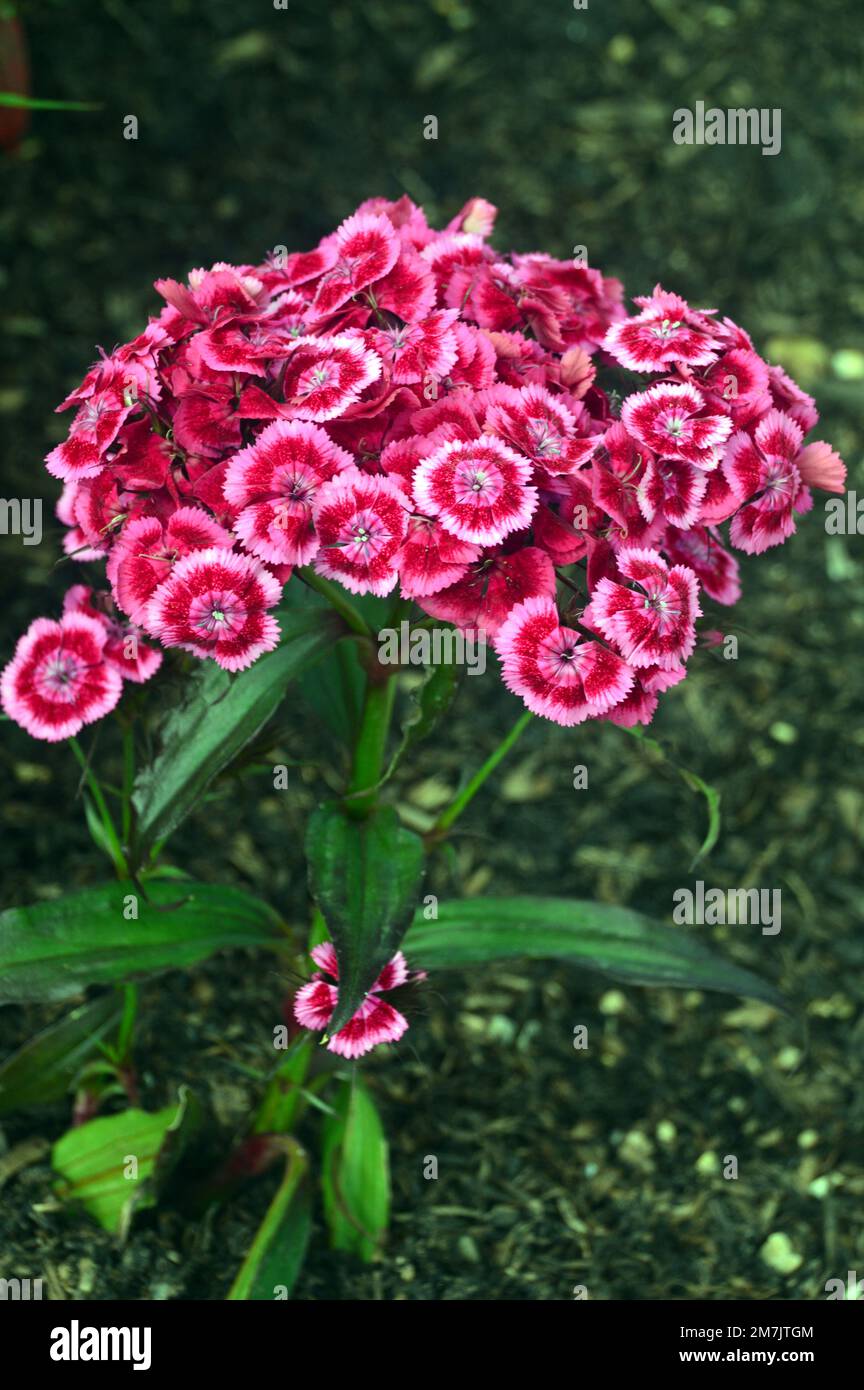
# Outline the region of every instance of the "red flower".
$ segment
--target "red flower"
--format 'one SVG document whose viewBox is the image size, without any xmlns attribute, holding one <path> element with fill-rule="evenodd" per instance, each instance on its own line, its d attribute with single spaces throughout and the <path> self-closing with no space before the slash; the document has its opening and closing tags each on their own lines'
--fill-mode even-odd
<svg viewBox="0 0 864 1390">
<path fill-rule="evenodd" d="M 359 212 L 348 218 L 339 228 L 334 239 L 336 259 L 318 280 L 314 301 L 314 310 L 322 317 L 333 312 L 362 289 L 385 276 L 393 268 L 399 255 L 400 243 L 391 223 L 385 216 Z"/>
<path fill-rule="evenodd" d="M 283 408 L 275 413 L 315 422 L 327 421 L 341 415 L 358 400 L 365 388 L 381 376 L 381 362 L 378 356 L 366 346 L 361 338 L 343 334 L 330 337 L 309 337 L 297 339 L 286 361 L 282 387 L 287 410 Z"/>
<path fill-rule="evenodd" d="M 701 613 L 698 603 L 698 584 L 694 572 L 685 566 L 668 567 L 658 551 L 633 549 L 619 552 L 615 559 L 621 575 L 638 587 L 631 588 L 606 578 L 599 580 L 583 618 L 586 626 L 597 630 L 614 643 L 633 667 L 642 668 L 656 665 L 665 670 L 673 670 L 689 658 L 695 644 L 695 620 Z"/>
<path fill-rule="evenodd" d="M 619 363 L 633 371 L 660 372 L 678 364 L 689 366 L 705 365 L 715 361 L 721 344 L 713 334 L 713 325 L 707 316 L 691 309 L 680 296 L 664 291 L 658 284 L 650 297 L 636 297 L 635 302 L 642 307 L 642 312 L 634 317 L 614 324 L 609 328 L 602 345 Z"/>
<path fill-rule="evenodd" d="M 420 596 L 420 607 L 431 616 L 454 624 L 464 631 L 481 631 L 491 636 L 496 634 L 514 607 L 529 597 L 553 597 L 555 593 L 555 571 L 551 560 L 543 550 L 530 546 L 507 553 L 480 557 L 469 565 L 464 576 L 446 588 Z"/>
</svg>

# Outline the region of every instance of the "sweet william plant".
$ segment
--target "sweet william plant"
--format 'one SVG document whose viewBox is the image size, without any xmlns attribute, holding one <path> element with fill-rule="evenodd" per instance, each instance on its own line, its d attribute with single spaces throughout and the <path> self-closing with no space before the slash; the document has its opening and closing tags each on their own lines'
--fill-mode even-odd
<svg viewBox="0 0 864 1390">
<path fill-rule="evenodd" d="M 513 957 L 557 957 L 630 981 L 727 990 L 778 1001 L 773 987 L 711 955 L 698 941 L 618 907 L 546 897 L 441 901 L 423 889 L 426 863 L 444 848 L 454 823 L 534 716 L 568 727 L 600 718 L 641 735 L 663 692 L 685 678 L 706 601 L 731 606 L 741 595 L 735 550 L 755 555 L 790 539 L 816 488 L 843 491 L 845 468 L 827 443 L 804 441 L 819 419 L 812 399 L 758 354 L 743 328 L 658 286 L 628 314 L 620 283 L 581 263 L 493 250 L 494 207 L 475 197 L 442 232 L 430 229 L 421 207 L 373 198 L 312 250 L 156 282 L 165 305 L 135 340 L 102 357 L 59 409 L 75 410 L 67 438 L 47 455 L 47 470 L 64 485 L 57 509 L 69 558 L 83 570 L 57 617 L 35 619 L 2 674 L 3 710 L 37 739 L 68 742 L 81 765 L 88 825 L 119 880 L 1 916 L 0 995 L 4 1002 L 57 1000 L 113 984 L 21 1049 L 0 1072 L 0 1111 L 76 1092 L 75 1126 L 54 1149 L 61 1190 L 122 1233 L 137 1206 L 154 1202 L 194 1133 L 198 1109 L 188 1095 L 156 1116 L 138 1109 L 133 1051 L 137 979 L 239 945 L 273 949 L 305 961 L 247 1137 L 204 1191 L 209 1201 L 282 1155 L 286 1173 L 229 1296 L 286 1297 L 299 1270 L 310 1226 L 309 1158 L 295 1136 L 308 1105 L 321 1112 L 320 1171 L 325 1215 L 335 1246 L 371 1259 L 387 1226 L 387 1145 L 374 1103 L 353 1062 L 380 1044 L 397 1043 L 409 1026 L 396 992 L 435 971 Z M 191 881 L 162 857 L 167 840 L 220 774 L 261 752 L 291 682 L 308 683 L 315 667 L 317 713 L 349 751 L 344 789 L 312 814 L 305 843 L 314 923 L 303 948 L 277 911 L 242 889 Z M 404 757 L 444 719 L 461 680 L 456 661 L 432 663 L 408 707 L 380 636 L 405 625 L 410 634 L 434 627 L 481 643 L 522 710 L 508 733 L 423 837 L 400 822 L 387 788 Z M 122 729 L 123 787 L 106 788 L 78 734 L 110 715 Z M 133 1135 L 147 1135 L 140 1173 L 120 1171 Z M 686 773 L 710 798 L 709 846 L 717 834 L 717 795 Z M 119 1155 L 108 1199 L 104 1185 L 106 1153 Z M 99 1114 L 116 1093 L 132 1108 Z"/>
</svg>

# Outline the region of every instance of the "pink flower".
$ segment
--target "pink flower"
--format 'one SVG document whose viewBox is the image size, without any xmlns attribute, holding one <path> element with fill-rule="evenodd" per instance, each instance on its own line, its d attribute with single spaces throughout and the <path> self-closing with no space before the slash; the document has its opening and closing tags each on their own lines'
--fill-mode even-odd
<svg viewBox="0 0 864 1390">
<path fill-rule="evenodd" d="M 123 424 L 138 404 L 137 399 L 117 380 L 104 389 L 92 395 L 82 403 L 74 418 L 68 438 L 46 456 L 46 468 L 51 475 L 62 480 L 76 480 L 96 476 L 104 466 L 106 453 L 115 440 Z"/>
<path fill-rule="evenodd" d="M 18 642 L 13 658 L 0 677 L 0 698 L 6 714 L 34 737 L 54 742 L 75 736 L 82 727 L 104 716 L 117 705 L 122 689 L 122 678 L 118 670 L 104 660 L 106 632 L 102 623 L 82 612 L 69 612 L 58 621 L 42 618 L 35 620 Z"/>
<path fill-rule="evenodd" d="M 573 726 L 592 716 L 604 715 L 625 697 L 633 684 L 633 673 L 621 658 L 598 642 L 584 640 L 579 633 L 561 625 L 554 598 L 541 597 L 528 599 L 514 608 L 496 636 L 496 646 L 502 661 L 504 682 L 511 691 L 520 696 L 531 711 L 564 726 Z"/>
<path fill-rule="evenodd" d="M 445 529 L 462 540 L 483 544 L 497 544 L 512 532 L 522 529 L 528 524 L 537 504 L 537 491 L 529 482 L 532 472 L 530 462 L 492 436 L 483 436 L 475 441 L 456 441 L 446 444 L 420 463 L 414 475 L 414 496 L 420 510 L 428 515 L 439 516 Z"/>
<path fill-rule="evenodd" d="M 320 317 L 330 314 L 365 287 L 385 276 L 394 266 L 399 255 L 400 243 L 391 222 L 384 216 L 360 212 L 348 218 L 337 231 L 333 242 L 336 252 L 336 260 L 319 279 L 314 300 L 314 309 Z"/>
<path fill-rule="evenodd" d="M 330 337 L 308 337 L 297 339 L 286 361 L 282 389 L 288 410 L 279 412 L 304 420 L 320 422 L 336 418 L 357 401 L 365 388 L 380 377 L 382 368 L 380 358 L 366 346 L 361 338 L 341 334 Z"/>
<path fill-rule="evenodd" d="M 690 309 L 685 300 L 657 286 L 650 297 L 637 297 L 635 302 L 643 307 L 641 313 L 634 317 L 614 324 L 609 328 L 602 345 L 619 363 L 633 371 L 657 372 L 678 364 L 692 366 L 705 365 L 714 361 L 720 349 L 720 343 L 712 333 L 713 325 L 707 317 Z"/>
<path fill-rule="evenodd" d="M 318 550 L 318 541 L 312 523 L 312 505 L 321 485 L 352 464 L 352 456 L 335 445 L 320 427 L 301 421 L 277 421 L 263 430 L 254 443 L 234 456 L 228 463 L 223 493 L 229 503 L 240 510 L 233 528 L 251 553 L 273 563 L 303 565 L 309 562 Z"/>
<path fill-rule="evenodd" d="M 796 459 L 796 464 L 804 484 L 809 487 L 816 487 L 822 490 L 841 493 L 845 491 L 846 475 L 846 467 L 839 455 L 825 441 L 815 441 L 803 447 Z"/>
<path fill-rule="evenodd" d="M 405 983 L 425 979 L 425 971 L 410 975 L 403 952 L 397 952 L 379 975 L 352 1019 L 327 1041 L 328 1050 L 350 1059 L 360 1057 L 379 1044 L 398 1041 L 410 1026 L 405 1017 L 378 996 Z M 322 1031 L 326 1028 L 335 1010 L 338 997 L 338 987 L 324 978 L 325 973 L 338 982 L 338 967 L 335 949 L 329 941 L 313 948 L 310 954 L 320 969 L 295 995 L 294 1016 L 302 1026 L 313 1031 Z"/>
<path fill-rule="evenodd" d="M 629 433 L 659 456 L 683 461 L 706 470 L 714 469 L 719 461 L 718 447 L 726 440 L 732 429 L 732 422 L 727 416 L 709 413 L 705 408 L 704 396 L 693 385 L 686 383 L 669 385 L 660 383 L 639 394 L 629 396 L 623 403 L 621 418 Z"/>
<path fill-rule="evenodd" d="M 738 563 L 735 557 L 721 545 L 716 536 L 706 527 L 695 527 L 687 532 L 676 530 L 670 531 L 664 543 L 664 548 L 673 562 L 685 565 L 694 571 L 701 586 L 710 598 L 723 605 L 731 605 L 737 602 L 741 595 Z"/>
<path fill-rule="evenodd" d="M 591 422 L 584 409 L 564 396 L 554 396 L 542 386 L 530 385 L 495 400 L 486 414 L 485 431 L 496 436 L 551 475 L 570 473 L 584 465 L 595 452 L 600 442 L 600 436 L 577 438 L 577 426 L 585 430 Z"/>
<path fill-rule="evenodd" d="M 630 664 L 637 669 L 655 665 L 671 671 L 686 661 L 695 646 L 695 619 L 702 614 L 698 604 L 698 583 L 692 570 L 684 566 L 668 567 L 657 550 L 621 550 L 615 558 L 621 575 L 638 587 L 632 588 L 603 577 L 598 583 L 582 619 L 587 627 L 595 628 L 616 645 Z"/>
<path fill-rule="evenodd" d="M 354 593 L 371 593 L 381 596 L 391 592 L 397 581 L 396 556 L 405 537 L 408 523 L 405 495 L 392 477 L 382 475 L 370 476 L 353 467 L 344 470 L 320 488 L 313 504 L 313 521 L 320 547 L 314 562 L 316 570 L 325 577 L 337 580 Z"/>
<path fill-rule="evenodd" d="M 144 517 L 131 520 L 124 525 L 109 559 L 107 570 L 118 606 L 135 624 L 143 621 L 148 603 L 159 584 L 167 578 L 175 561 L 193 552 L 216 547 L 231 550 L 234 543 L 233 537 L 200 507 L 179 507 L 164 526 L 158 517 Z"/>
<path fill-rule="evenodd" d="M 144 626 L 166 646 L 177 646 L 199 657 L 212 657 L 224 670 L 240 671 L 278 644 L 279 628 L 275 619 L 267 613 L 281 598 L 281 585 L 258 560 L 215 547 L 191 553 L 179 560 L 151 597 L 145 612 Z"/>
<path fill-rule="evenodd" d="M 459 311 L 455 310 L 437 310 L 417 324 L 396 324 L 386 329 L 371 330 L 368 335 L 372 345 L 389 372 L 393 382 L 403 384 L 421 382 L 430 377 L 440 380 L 447 376 L 457 361 L 458 351 L 456 336 L 451 329 Z"/>
<path fill-rule="evenodd" d="M 702 386 L 730 412 L 734 423 L 743 425 L 763 414 L 772 404 L 769 386 L 769 370 L 766 363 L 754 352 L 745 348 L 735 348 L 727 352 L 714 363 L 702 378 Z"/>
<path fill-rule="evenodd" d="M 468 566 L 465 574 L 449 587 L 419 596 L 420 607 L 431 616 L 452 623 L 465 632 L 479 631 L 494 637 L 515 606 L 530 597 L 555 596 L 555 572 L 551 559 L 542 549 L 529 546 L 509 552 L 481 556 Z"/>
<path fill-rule="evenodd" d="M 107 665 L 117 670 L 123 678 L 137 684 L 145 683 L 159 670 L 163 659 L 162 653 L 142 640 L 140 632 L 133 624 L 125 622 L 116 614 L 110 593 L 96 591 L 84 584 L 73 586 L 64 597 L 64 613 L 82 612 L 100 622 L 105 632 L 104 659 Z"/>
<path fill-rule="evenodd" d="M 402 596 L 416 598 L 435 594 L 457 583 L 467 573 L 469 564 L 477 560 L 481 552 L 478 546 L 462 541 L 443 530 L 439 520 L 414 515 L 410 519 L 406 538 L 397 556 Z"/>
<path fill-rule="evenodd" d="M 795 531 L 794 512 L 808 510 L 813 501 L 796 464 L 801 449 L 802 431 L 795 419 L 773 408 L 761 419 L 753 437 L 742 431 L 735 434 L 729 442 L 723 464 L 723 472 L 735 497 L 743 504 L 731 520 L 730 537 L 733 544 L 748 553 L 757 554 L 786 540 Z"/>
</svg>

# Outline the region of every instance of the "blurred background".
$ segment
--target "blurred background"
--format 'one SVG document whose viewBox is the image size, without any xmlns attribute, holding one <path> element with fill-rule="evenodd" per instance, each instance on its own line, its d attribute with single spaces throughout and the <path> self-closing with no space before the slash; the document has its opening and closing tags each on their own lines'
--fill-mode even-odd
<svg viewBox="0 0 864 1390">
<path fill-rule="evenodd" d="M 476 193 L 498 204 L 497 246 L 571 256 L 576 245 L 634 296 L 661 284 L 733 317 L 817 399 L 824 417 L 816 433 L 841 451 L 863 496 L 861 407 L 864 384 L 861 143 L 864 133 L 860 15 L 844 0 L 719 3 L 634 0 L 575 8 L 568 0 L 290 0 L 181 0 L 2 3 L 3 90 L 22 90 L 13 12 L 24 31 L 33 97 L 96 104 L 94 111 L 34 111 L 25 130 L 0 108 L 7 149 L 0 157 L 0 429 L 3 496 L 45 498 L 45 539 L 39 547 L 1 536 L 0 660 L 33 616 L 55 613 L 78 568 L 59 565 L 61 528 L 51 519 L 58 490 L 41 461 L 68 425 L 52 412 L 97 354 L 133 336 L 160 304 L 151 283 L 218 260 L 257 262 L 270 247 L 308 248 L 369 196 L 410 194 L 439 225 Z M 791 1015 L 719 997 L 623 990 L 542 965 L 433 981 L 405 1046 L 370 1068 L 393 1135 L 396 1224 L 385 1258 L 370 1272 L 316 1255 L 298 1292 L 303 1297 L 566 1299 L 579 1283 L 595 1298 L 821 1298 L 826 1279 L 864 1270 L 862 937 L 864 540 L 826 536 L 821 502 L 783 549 L 742 562 L 744 600 L 714 625 L 739 636 L 738 661 L 697 652 L 688 681 L 664 698 L 653 731 L 671 757 L 722 792 L 723 834 L 698 873 L 709 885 L 781 887 L 784 930 L 775 938 L 741 926 L 712 932 L 716 945 L 782 985 Z M 435 892 L 572 894 L 628 903 L 666 920 L 705 830 L 705 806 L 671 767 L 610 726 L 563 732 L 534 721 L 494 788 L 475 801 Z M 152 989 L 140 1048 L 143 1103 L 157 1107 L 190 1078 L 228 1126 L 247 1101 L 241 1067 L 261 1066 L 282 982 L 232 957 Z M 122 1257 L 96 1228 L 32 1216 L 49 1170 L 33 1168 L 6 1235 L 17 1251 L 70 1268 L 70 1297 L 82 1258 L 96 1262 L 92 1297 L 222 1297 L 266 1193 L 232 1209 L 213 1248 L 179 1227 L 144 1226 Z M 4 799 L 0 853 L 4 906 L 67 890 L 99 873 L 80 815 L 58 815 L 77 795 L 72 757 L 4 724 L 0 744 Z M 250 882 L 301 920 L 307 907 L 296 835 L 322 785 L 310 773 L 287 806 L 252 783 L 228 789 L 171 844 L 178 862 L 202 876 Z M 442 749 L 423 755 L 397 789 L 409 817 L 433 811 L 514 719 L 513 701 L 489 679 L 477 695 L 467 682 Z M 707 106 L 780 108 L 783 152 L 673 144 L 672 112 L 702 100 Z M 4 1051 L 48 1018 L 47 1011 L 5 1010 L 0 1025 Z M 313 735 L 300 704 L 284 756 L 304 754 Z M 421 1181 L 422 1155 L 439 1155 L 440 1181 Z M 575 1025 L 589 1025 L 590 1052 L 573 1052 Z M 573 765 L 589 767 L 589 791 L 573 791 Z M 770 1233 L 787 1237 L 784 1259 L 765 1252 Z M 720 1176 L 727 1154 L 739 1158 L 738 1180 Z M 137 140 L 123 139 L 126 117 L 137 117 Z M 427 116 L 437 117 L 437 140 L 423 139 Z"/>
</svg>

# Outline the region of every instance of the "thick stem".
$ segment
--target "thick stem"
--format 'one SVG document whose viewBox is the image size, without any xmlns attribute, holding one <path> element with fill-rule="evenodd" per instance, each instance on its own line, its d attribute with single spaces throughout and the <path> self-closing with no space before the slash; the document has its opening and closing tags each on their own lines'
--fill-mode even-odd
<svg viewBox="0 0 864 1390">
<path fill-rule="evenodd" d="M 345 797 L 345 809 L 353 816 L 362 817 L 368 815 L 375 805 L 377 788 L 382 778 L 385 752 L 396 687 L 394 678 L 388 677 L 381 681 L 368 680 L 361 726 L 355 750 L 351 776 Z"/>
<path fill-rule="evenodd" d="M 440 815 L 431 833 L 431 838 L 438 838 L 446 832 L 460 815 L 516 742 L 533 717 L 531 711 L 526 709 L 514 726 L 454 800 Z"/>
</svg>

